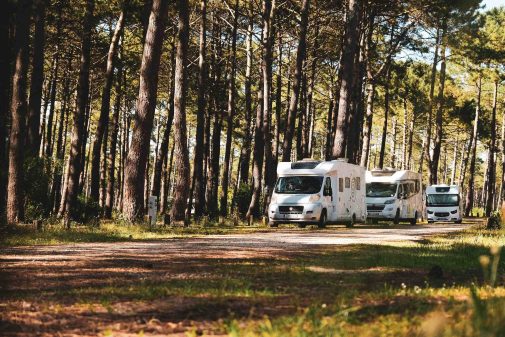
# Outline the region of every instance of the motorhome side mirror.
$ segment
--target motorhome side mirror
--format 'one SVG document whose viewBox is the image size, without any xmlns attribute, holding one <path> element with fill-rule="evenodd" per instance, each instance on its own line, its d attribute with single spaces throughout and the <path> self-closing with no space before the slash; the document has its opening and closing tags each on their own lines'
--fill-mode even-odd
<svg viewBox="0 0 505 337">
<path fill-rule="evenodd" d="M 329 188 L 325 188 L 323 194 L 325 196 L 331 196 L 332 194 L 331 189 Z"/>
</svg>

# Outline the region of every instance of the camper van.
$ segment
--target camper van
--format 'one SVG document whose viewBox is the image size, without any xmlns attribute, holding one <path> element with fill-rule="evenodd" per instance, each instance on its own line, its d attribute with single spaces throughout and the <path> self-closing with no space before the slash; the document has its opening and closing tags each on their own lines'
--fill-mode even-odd
<svg viewBox="0 0 505 337">
<path fill-rule="evenodd" d="M 375 223 L 381 220 L 390 220 L 397 224 L 401 221 L 408 221 L 413 225 L 417 224 L 417 219 L 423 215 L 423 198 L 421 178 L 421 174 L 406 170 L 383 169 L 383 170 L 376 169 L 371 171 L 366 171 L 366 192 L 367 218 L 372 220 Z"/>
<path fill-rule="evenodd" d="M 365 195 L 365 169 L 360 166 L 348 163 L 344 160 L 322 161 L 305 160 L 297 162 L 282 162 L 278 164 L 277 172 L 278 178 L 271 200 L 268 211 L 268 219 L 271 226 L 276 227 L 280 223 L 298 223 L 301 228 L 309 223 L 316 224 L 322 228 L 329 223 L 344 222 L 349 225 L 366 220 Z"/>
<path fill-rule="evenodd" d="M 439 221 L 461 223 L 462 221 L 462 215 L 460 191 L 458 186 L 454 185 L 433 185 L 426 188 L 426 207 L 428 223 L 439 222 Z"/>
</svg>

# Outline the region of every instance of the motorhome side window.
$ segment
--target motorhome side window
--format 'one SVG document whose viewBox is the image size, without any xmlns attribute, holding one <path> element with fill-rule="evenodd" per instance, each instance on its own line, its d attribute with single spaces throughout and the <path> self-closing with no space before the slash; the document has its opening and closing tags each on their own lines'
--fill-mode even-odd
<svg viewBox="0 0 505 337">
<path fill-rule="evenodd" d="M 350 179 L 351 178 L 347 177 L 345 179 L 345 188 L 350 188 Z"/>
<path fill-rule="evenodd" d="M 323 194 L 325 196 L 331 196 L 332 194 L 331 186 L 331 182 L 330 178 L 326 178 L 325 180 L 325 184 Z"/>
<path fill-rule="evenodd" d="M 344 188 L 343 178 L 339 178 L 338 181 L 339 188 L 339 192 L 343 192 Z"/>
</svg>

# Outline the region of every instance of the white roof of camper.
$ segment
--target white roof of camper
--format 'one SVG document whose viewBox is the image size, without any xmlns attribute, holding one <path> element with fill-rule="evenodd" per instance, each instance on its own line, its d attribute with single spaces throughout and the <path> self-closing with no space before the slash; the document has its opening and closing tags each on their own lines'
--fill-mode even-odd
<svg viewBox="0 0 505 337">
<path fill-rule="evenodd" d="M 380 170 L 376 169 L 374 170 L 366 172 L 366 182 L 392 182 L 406 180 L 414 180 L 421 179 L 421 175 L 419 173 L 407 170 L 398 170 L 388 169 Z"/>
<path fill-rule="evenodd" d="M 431 185 L 426 188 L 426 194 L 459 194 L 460 191 L 459 186 L 455 185 L 439 184 L 437 185 Z M 449 188 L 449 190 L 445 192 L 437 191 L 437 188 L 439 188 L 442 187 Z"/>
<path fill-rule="evenodd" d="M 277 172 L 278 176 L 293 175 L 327 175 L 331 172 L 351 167 L 357 167 L 361 168 L 361 166 L 356 165 L 348 163 L 342 160 L 334 160 L 330 161 L 301 161 L 292 163 L 290 162 L 282 162 L 278 163 Z M 293 168 L 293 164 L 296 165 L 301 165 L 301 168 Z M 303 167 L 306 163 L 307 168 Z"/>
</svg>

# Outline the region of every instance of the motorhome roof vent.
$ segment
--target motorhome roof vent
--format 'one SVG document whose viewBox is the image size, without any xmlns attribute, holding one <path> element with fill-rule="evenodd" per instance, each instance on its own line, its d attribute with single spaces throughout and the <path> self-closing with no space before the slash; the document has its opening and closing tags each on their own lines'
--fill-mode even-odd
<svg viewBox="0 0 505 337">
<path fill-rule="evenodd" d="M 291 169 L 313 169 L 322 162 L 320 161 L 299 161 L 301 162 L 297 162 L 291 163 Z"/>
<path fill-rule="evenodd" d="M 385 176 L 390 176 L 394 175 L 397 171 L 393 169 L 391 169 L 387 168 L 382 170 L 380 169 L 375 169 L 371 171 L 372 176 L 378 177 Z"/>
<path fill-rule="evenodd" d="M 445 193 L 449 192 L 450 188 L 449 186 L 445 186 L 443 187 L 437 187 L 435 188 L 436 192 L 441 193 Z"/>
</svg>

